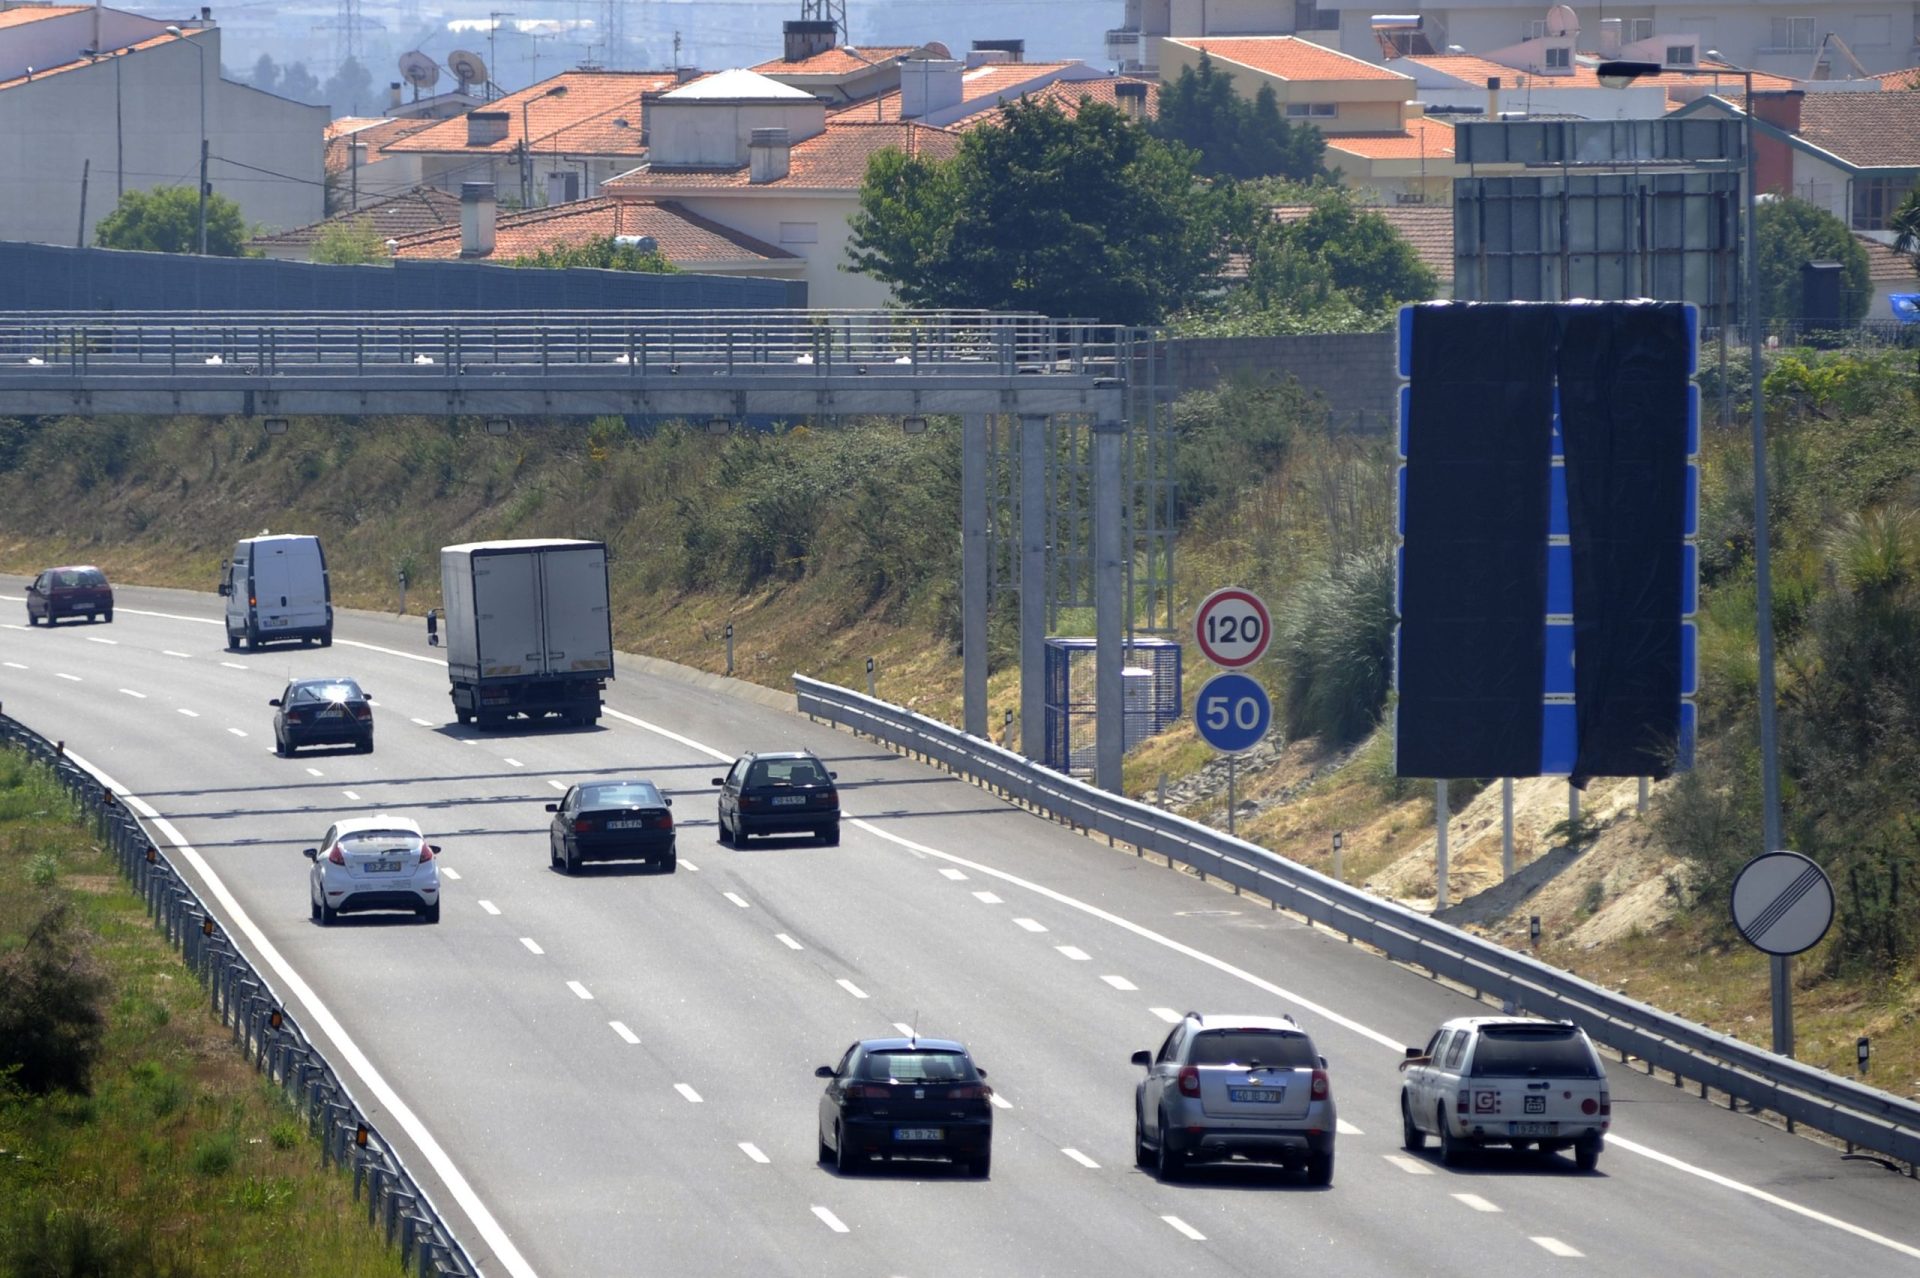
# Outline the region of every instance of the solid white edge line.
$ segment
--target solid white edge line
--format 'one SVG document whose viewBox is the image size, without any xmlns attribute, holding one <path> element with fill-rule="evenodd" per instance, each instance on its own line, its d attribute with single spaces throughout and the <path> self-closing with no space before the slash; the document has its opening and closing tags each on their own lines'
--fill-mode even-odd
<svg viewBox="0 0 1920 1278">
<path fill-rule="evenodd" d="M 739 1142 L 738 1147 L 754 1162 L 760 1164 L 769 1164 L 771 1160 L 753 1142 Z"/>
<path fill-rule="evenodd" d="M 345 1066 L 362 1080 L 379 1104 L 388 1111 L 426 1158 L 504 1268 L 518 1278 L 535 1278 L 535 1272 L 435 1137 L 374 1066 L 319 997 L 254 922 L 204 857 L 153 806 L 132 794 L 106 774 L 69 750 L 66 756 L 127 802 L 176 848 L 265 961 L 310 1016 L 315 1027 L 333 1041 Z"/>
<path fill-rule="evenodd" d="M 734 761 L 734 756 L 723 753 L 681 734 L 606 706 L 602 712 L 608 716 L 658 734 L 718 761 L 730 763 Z"/>
<path fill-rule="evenodd" d="M 609 1025 L 617 1035 L 630 1045 L 639 1045 L 642 1040 L 621 1021 L 609 1021 Z"/>
<path fill-rule="evenodd" d="M 702 1097 L 693 1087 L 685 1083 L 676 1083 L 673 1088 L 690 1103 L 702 1103 Z"/>
<path fill-rule="evenodd" d="M 1099 1164 L 1094 1160 L 1077 1149 L 1071 1148 L 1062 1148 L 1061 1152 L 1075 1162 L 1088 1169 L 1099 1169 Z"/>
<path fill-rule="evenodd" d="M 818 1218 L 833 1232 L 845 1234 L 850 1232 L 849 1228 L 830 1210 L 826 1207 L 821 1205 L 813 1205 L 810 1210 Z"/>
<path fill-rule="evenodd" d="M 1196 1241 L 1205 1241 L 1205 1235 L 1177 1216 L 1171 1215 L 1162 1215 L 1160 1218 L 1171 1227 L 1191 1240 Z"/>
</svg>

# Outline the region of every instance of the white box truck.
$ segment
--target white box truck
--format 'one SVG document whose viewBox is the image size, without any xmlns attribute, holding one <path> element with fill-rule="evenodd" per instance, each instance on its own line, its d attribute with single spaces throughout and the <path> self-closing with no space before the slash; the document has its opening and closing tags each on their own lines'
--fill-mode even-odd
<svg viewBox="0 0 1920 1278">
<path fill-rule="evenodd" d="M 537 718 L 552 714 L 576 724 L 591 724 L 599 718 L 605 682 L 614 677 L 606 547 L 595 541 L 521 539 L 444 546 L 441 553 L 445 641 L 453 704 L 459 723 L 493 727 L 516 715 Z"/>
<path fill-rule="evenodd" d="M 227 646 L 257 648 L 267 642 L 296 640 L 330 646 L 333 633 L 333 611 L 330 599 L 330 585 L 324 552 L 316 535 L 262 535 L 237 541 L 230 559 L 223 563 L 219 594 L 224 597 Z"/>
</svg>

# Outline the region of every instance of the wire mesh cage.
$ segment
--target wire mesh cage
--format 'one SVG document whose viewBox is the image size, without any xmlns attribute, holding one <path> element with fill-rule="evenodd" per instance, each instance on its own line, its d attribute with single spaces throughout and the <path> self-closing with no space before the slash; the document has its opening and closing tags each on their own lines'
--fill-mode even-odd
<svg viewBox="0 0 1920 1278">
<path fill-rule="evenodd" d="M 1046 642 L 1045 766 L 1068 774 L 1092 774 L 1096 750 L 1096 642 L 1093 638 L 1049 637 Z M 1124 747 L 1129 750 L 1167 727 L 1181 715 L 1182 650 L 1176 641 L 1138 636 L 1123 646 Z"/>
</svg>

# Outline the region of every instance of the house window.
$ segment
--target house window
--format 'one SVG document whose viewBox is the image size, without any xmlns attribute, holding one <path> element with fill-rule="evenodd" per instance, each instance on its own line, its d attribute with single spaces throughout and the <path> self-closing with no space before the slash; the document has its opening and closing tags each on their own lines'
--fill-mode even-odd
<svg viewBox="0 0 1920 1278">
<path fill-rule="evenodd" d="M 1695 46 L 1690 45 L 1670 45 L 1665 48 L 1665 65 L 1674 66 L 1692 66 L 1695 62 Z"/>
<path fill-rule="evenodd" d="M 1338 105 L 1334 103 L 1288 103 L 1286 109 L 1286 115 L 1291 118 L 1336 118 L 1338 114 Z"/>
<path fill-rule="evenodd" d="M 1628 18 L 1623 21 L 1623 34 L 1625 43 L 1635 43 L 1653 38 L 1654 32 L 1654 23 L 1651 17 Z"/>
<path fill-rule="evenodd" d="M 1883 231 L 1888 229 L 1893 215 L 1909 192 L 1915 188 L 1916 181 L 1913 175 L 1895 178 L 1855 178 L 1852 184 L 1852 228 L 1864 231 Z"/>
<path fill-rule="evenodd" d="M 813 244 L 818 242 L 818 224 L 813 222 L 786 222 L 782 221 L 779 230 L 779 243 L 784 244 Z"/>
<path fill-rule="evenodd" d="M 1571 49 L 1566 47 L 1550 47 L 1545 50 L 1545 67 L 1550 70 L 1567 69 L 1571 67 Z"/>
<path fill-rule="evenodd" d="M 1809 17 L 1776 17 L 1771 20 L 1771 44 L 1774 49 L 1793 51 L 1811 51 L 1814 47 L 1814 18 Z"/>
<path fill-rule="evenodd" d="M 1294 31 L 1337 31 L 1339 27 L 1339 10 L 1327 10 L 1318 8 L 1314 0 L 1295 0 L 1295 6 Z"/>
<path fill-rule="evenodd" d="M 1544 38 L 1548 34 L 1545 20 L 1530 20 L 1525 25 L 1524 29 L 1523 40 L 1532 40 Z"/>
</svg>

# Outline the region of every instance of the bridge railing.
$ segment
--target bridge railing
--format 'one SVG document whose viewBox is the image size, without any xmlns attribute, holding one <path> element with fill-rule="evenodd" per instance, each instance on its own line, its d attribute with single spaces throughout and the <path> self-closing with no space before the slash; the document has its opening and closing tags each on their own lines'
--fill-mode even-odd
<svg viewBox="0 0 1920 1278">
<path fill-rule="evenodd" d="M 795 674 L 799 712 L 855 731 L 999 791 L 1009 798 L 1059 820 L 1185 865 L 1382 952 L 1528 1013 L 1573 1021 L 1629 1059 L 1672 1074 L 1676 1088 L 1691 1080 L 1700 1089 L 1801 1124 L 1913 1166 L 1920 1161 L 1920 1104 L 1781 1056 L 1668 1013 L 1310 870 L 1268 850 L 1159 808 L 1101 791 L 944 723 L 854 691 Z"/>
<path fill-rule="evenodd" d="M 5 715 L 0 715 L 0 743 L 18 747 L 51 771 L 85 814 L 144 903 L 155 925 L 205 988 L 211 1010 L 230 1031 L 235 1045 L 257 1070 L 280 1088 L 321 1143 L 326 1159 L 352 1173 L 355 1199 L 363 1198 L 368 1219 L 399 1250 L 402 1270 L 439 1278 L 477 1278 L 478 1268 L 442 1220 L 434 1204 L 304 1030 L 276 987 L 230 939 L 226 926 L 206 904 L 132 812 L 60 746 Z"/>
</svg>

